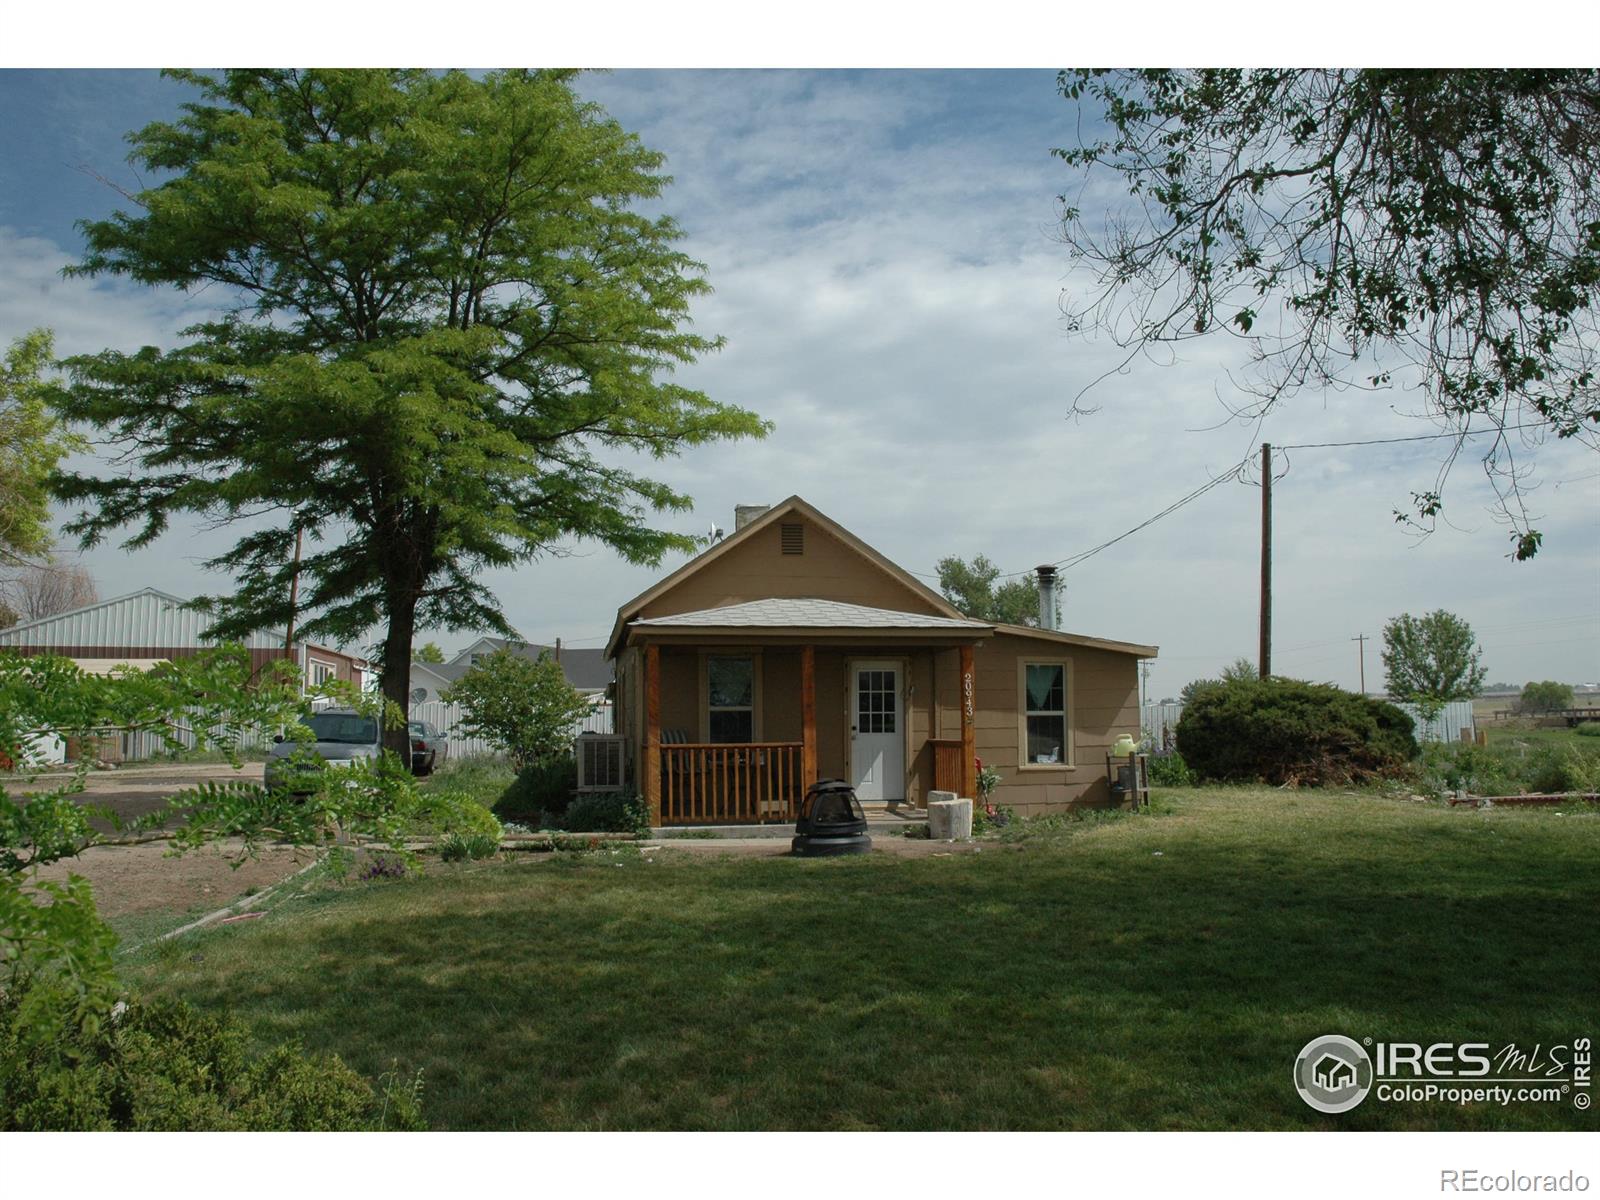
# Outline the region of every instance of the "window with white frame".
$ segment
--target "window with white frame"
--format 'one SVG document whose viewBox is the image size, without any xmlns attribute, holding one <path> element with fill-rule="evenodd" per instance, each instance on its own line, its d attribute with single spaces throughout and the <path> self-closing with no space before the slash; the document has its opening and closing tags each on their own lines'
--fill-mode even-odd
<svg viewBox="0 0 1600 1200">
<path fill-rule="evenodd" d="M 1049 765 L 1066 764 L 1069 760 L 1066 690 L 1066 665 L 1060 662 L 1031 662 L 1023 664 L 1022 679 L 1022 701 L 1024 716 L 1024 765 Z"/>
<path fill-rule="evenodd" d="M 313 659 L 309 662 L 309 677 L 311 686 L 318 686 L 337 678 L 337 668 L 335 664 Z"/>
<path fill-rule="evenodd" d="M 754 662 L 752 655 L 727 656 L 716 655 L 707 657 L 708 741 L 715 743 L 747 743 L 754 740 Z"/>
</svg>

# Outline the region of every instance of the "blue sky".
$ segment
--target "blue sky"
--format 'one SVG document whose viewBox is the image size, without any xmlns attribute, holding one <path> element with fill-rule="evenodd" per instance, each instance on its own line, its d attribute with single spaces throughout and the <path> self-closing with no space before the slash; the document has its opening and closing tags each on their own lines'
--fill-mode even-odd
<svg viewBox="0 0 1600 1200">
<path fill-rule="evenodd" d="M 778 430 L 767 442 L 707 447 L 658 468 L 697 499 L 695 514 L 672 520 L 689 533 L 730 524 L 733 504 L 771 502 L 797 491 L 906 567 L 926 573 L 941 555 L 986 553 L 1010 572 L 1068 556 L 1138 523 L 1249 452 L 1255 431 L 1226 421 L 1227 371 L 1243 361 L 1233 343 L 1189 343 L 1179 360 L 1142 362 L 1096 388 L 1097 415 L 1069 420 L 1072 397 L 1116 360 L 1111 347 L 1067 335 L 1057 307 L 1071 267 L 1053 232 L 1057 196 L 1073 182 L 1049 150 L 1070 140 L 1076 116 L 1047 71 L 667 71 L 586 75 L 579 88 L 666 155 L 676 182 L 665 199 L 716 291 L 695 309 L 699 327 L 728 337 L 727 349 L 682 373 L 683 380 L 774 419 Z M 1546 550 L 1532 564 L 1512 565 L 1475 462 L 1463 461 L 1450 481 L 1448 525 L 1420 543 L 1394 524 L 1392 511 L 1432 484 L 1436 447 L 1425 444 L 1296 452 L 1276 490 L 1276 667 L 1283 672 L 1355 685 L 1357 633 L 1376 636 L 1388 616 L 1448 607 L 1479 630 L 1492 678 L 1600 679 L 1600 471 L 1591 452 L 1567 445 L 1535 448 Z M 62 281 L 58 271 L 82 249 L 73 222 L 106 214 L 121 198 L 82 168 L 134 188 L 121 135 L 175 111 L 187 89 L 143 71 L 6 71 L 0 84 L 0 338 L 51 325 L 64 353 L 171 343 L 182 320 L 207 302 L 111 281 Z M 1150 687 L 1156 697 L 1255 649 L 1258 490 L 1231 483 L 1068 573 L 1065 625 L 1079 632 L 1162 644 Z M 490 577 L 513 622 L 530 638 L 600 645 L 616 606 L 656 577 L 590 545 Z M 1268 420 L 1264 435 L 1276 443 L 1343 441 L 1432 431 L 1407 414 L 1406 394 L 1300 396 Z M 149 584 L 192 594 L 228 586 L 196 565 L 222 538 L 190 527 L 135 555 L 105 546 L 83 556 L 108 596 Z M 1369 641 L 1367 680 L 1382 679 Z"/>
</svg>

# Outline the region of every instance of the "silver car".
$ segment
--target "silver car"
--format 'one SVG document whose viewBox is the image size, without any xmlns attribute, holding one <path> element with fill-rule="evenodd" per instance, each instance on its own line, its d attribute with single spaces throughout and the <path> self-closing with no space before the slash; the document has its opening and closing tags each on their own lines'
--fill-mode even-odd
<svg viewBox="0 0 1600 1200">
<path fill-rule="evenodd" d="M 298 742 L 278 734 L 265 766 L 264 781 L 268 789 L 308 793 L 316 791 L 321 771 L 290 761 L 292 755 L 303 752 L 314 754 L 329 766 L 347 766 L 357 761 L 378 759 L 383 751 L 381 731 L 376 717 L 348 708 L 327 708 L 313 712 L 300 721 L 311 730 L 315 742 Z"/>
</svg>

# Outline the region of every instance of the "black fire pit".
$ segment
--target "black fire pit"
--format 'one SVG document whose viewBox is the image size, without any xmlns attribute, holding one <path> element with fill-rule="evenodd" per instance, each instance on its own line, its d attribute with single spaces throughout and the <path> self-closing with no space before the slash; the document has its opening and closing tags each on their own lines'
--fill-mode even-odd
<svg viewBox="0 0 1600 1200">
<path fill-rule="evenodd" d="M 867 830 L 866 818 L 852 787 L 842 779 L 818 780 L 809 788 L 802 803 L 794 837 L 791 844 L 792 853 L 802 856 L 827 856 L 865 853 L 871 849 L 872 842 Z"/>
</svg>

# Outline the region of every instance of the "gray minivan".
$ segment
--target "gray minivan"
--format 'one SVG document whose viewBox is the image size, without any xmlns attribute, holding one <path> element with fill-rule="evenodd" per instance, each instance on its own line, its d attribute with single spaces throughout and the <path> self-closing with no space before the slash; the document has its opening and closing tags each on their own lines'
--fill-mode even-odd
<svg viewBox="0 0 1600 1200">
<path fill-rule="evenodd" d="M 376 716 L 361 713 L 353 709 L 331 707 L 318 710 L 300 719 L 311 731 L 315 742 L 298 742 L 278 734 L 265 766 L 264 781 L 267 789 L 282 789 L 307 793 L 316 790 L 318 773 L 290 762 L 290 757 L 301 750 L 314 754 L 331 766 L 347 766 L 359 760 L 374 760 L 381 756 L 383 749 L 381 730 Z"/>
</svg>

